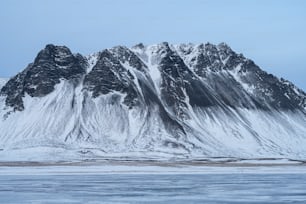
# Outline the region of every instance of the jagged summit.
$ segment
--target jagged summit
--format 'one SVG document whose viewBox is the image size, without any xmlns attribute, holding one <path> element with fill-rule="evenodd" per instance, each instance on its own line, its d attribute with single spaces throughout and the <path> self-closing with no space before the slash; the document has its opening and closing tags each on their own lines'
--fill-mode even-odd
<svg viewBox="0 0 306 204">
<path fill-rule="evenodd" d="M 154 154 L 160 153 L 181 156 L 242 156 L 246 157 L 279 156 L 285 155 L 297 157 L 306 155 L 304 147 L 306 143 L 306 94 L 291 83 L 267 73 L 257 66 L 253 61 L 234 51 L 225 43 L 215 45 L 210 43 L 200 44 L 171 44 L 164 42 L 146 46 L 141 43 L 130 48 L 123 46 L 117 46 L 86 56 L 74 54 L 65 46 L 48 45 L 39 52 L 33 63 L 5 83 L 0 92 L 0 148 L 6 149 L 48 146 L 75 149 L 85 149 L 94 154 L 90 149 L 97 149 L 105 154 L 139 152 Z"/>
<path fill-rule="evenodd" d="M 204 79 L 210 83 L 210 88 L 216 91 L 215 96 L 209 94 L 210 90 L 196 90 L 199 94 L 204 93 L 197 102 L 204 101 L 211 101 L 212 104 L 218 104 L 212 101 L 221 97 L 225 105 L 262 108 L 277 108 L 292 109 L 299 108 L 302 103 L 304 93 L 298 89 L 294 89 L 277 78 L 263 71 L 252 61 L 239 54 L 235 53 L 226 43 L 221 43 L 217 45 L 209 43 L 195 45 L 190 43 L 186 44 L 172 45 L 166 42 L 158 44 L 146 46 L 141 43 L 135 46 L 130 49 L 124 46 L 117 46 L 97 53 L 88 57 L 84 57 L 79 54 L 72 54 L 68 47 L 49 44 L 39 53 L 33 62 L 22 72 L 10 80 L 1 90 L 1 94 L 6 96 L 6 105 L 14 107 L 17 110 L 23 110 L 22 98 L 26 94 L 35 97 L 44 96 L 50 93 L 54 90 L 54 86 L 59 83 L 62 78 L 67 80 L 74 79 L 75 84 L 80 83 L 81 77 L 85 78 L 85 84 L 90 84 L 88 79 L 95 80 L 107 80 L 113 75 L 121 82 L 125 80 L 132 81 L 137 78 L 131 70 L 136 69 L 146 75 L 149 81 L 153 81 L 155 88 L 161 86 L 157 93 L 164 89 L 161 85 L 166 83 L 170 79 L 165 80 L 163 74 L 171 79 L 175 79 L 175 83 L 190 77 L 187 84 L 179 84 L 176 92 L 180 92 L 182 85 L 188 92 L 195 88 L 186 88 L 190 84 L 200 84 L 203 82 L 197 82 Z M 102 75 L 98 78 L 90 76 L 96 75 L 98 64 L 100 64 L 102 72 L 106 71 L 106 67 L 110 67 L 111 71 Z M 227 88 L 226 94 L 221 90 L 225 88 L 225 83 L 231 82 L 232 86 Z M 248 98 L 248 102 L 241 104 L 242 98 Z M 281 92 L 285 89 L 289 89 L 285 92 L 291 96 L 285 95 Z M 126 71 L 127 74 L 123 79 L 121 75 Z M 104 83 L 104 86 L 109 86 L 111 83 Z M 121 88 L 114 88 L 114 90 L 124 90 Z M 183 93 L 179 93 L 181 97 L 184 98 Z M 169 98 L 167 92 L 165 98 Z M 94 91 L 96 97 L 98 92 Z M 243 90 L 234 90 L 237 89 L 243 88 Z M 244 94 L 237 94 L 242 91 Z M 104 61 L 101 66 L 100 61 Z M 99 91 L 105 94 L 105 91 Z M 202 85 L 201 89 L 206 86 Z M 170 69 L 170 65 L 174 67 Z M 167 84 L 165 88 L 169 87 Z"/>
<path fill-rule="evenodd" d="M 16 110 L 23 110 L 24 107 L 22 98 L 27 94 L 33 97 L 41 97 L 47 95 L 53 91 L 56 84 L 60 83 L 60 79 L 72 80 L 80 78 L 85 72 L 85 68 L 86 62 L 84 58 L 79 54 L 73 55 L 67 47 L 63 46 L 56 46 L 49 44 L 42 50 L 38 54 L 33 63 L 29 64 L 26 69 L 9 80 L 6 85 L 2 87 L 0 94 L 6 96 L 6 105 L 13 107 Z"/>
</svg>

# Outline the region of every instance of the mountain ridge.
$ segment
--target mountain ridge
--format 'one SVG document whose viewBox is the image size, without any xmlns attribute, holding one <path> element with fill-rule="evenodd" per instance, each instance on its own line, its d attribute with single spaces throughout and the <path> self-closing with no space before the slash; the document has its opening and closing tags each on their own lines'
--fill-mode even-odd
<svg viewBox="0 0 306 204">
<path fill-rule="evenodd" d="M 47 45 L 27 68 L 13 77 L 0 90 L 0 127 L 3 131 L 0 135 L 0 148 L 5 150 L 47 147 L 75 151 L 75 155 L 84 157 L 83 152 L 87 152 L 85 156 L 118 154 L 127 155 L 133 152 L 142 152 L 146 154 L 167 155 L 173 157 L 194 157 L 198 156 L 209 157 L 219 156 L 232 157 L 282 157 L 305 158 L 306 151 L 303 147 L 306 143 L 306 94 L 290 82 L 276 77 L 262 70 L 251 60 L 235 52 L 225 43 L 214 45 L 210 43 L 202 44 L 182 44 L 174 45 L 165 42 L 146 46 L 141 43 L 132 47 L 118 46 L 86 56 L 74 54 L 66 46 Z"/>
</svg>

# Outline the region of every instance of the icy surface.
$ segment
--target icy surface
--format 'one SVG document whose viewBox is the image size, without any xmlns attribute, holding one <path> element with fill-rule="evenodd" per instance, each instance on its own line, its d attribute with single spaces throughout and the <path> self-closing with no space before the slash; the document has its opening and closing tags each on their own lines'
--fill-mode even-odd
<svg viewBox="0 0 306 204">
<path fill-rule="evenodd" d="M 262 203 L 266 204 L 275 203 L 305 203 L 306 199 L 305 188 L 306 190 L 306 175 L 305 168 L 297 167 L 287 167 L 286 169 L 278 167 L 252 168 L 244 168 L 208 167 L 197 170 L 193 168 L 176 168 L 172 169 L 168 167 L 142 167 L 139 172 L 132 171 L 125 167 L 112 167 L 108 166 L 106 169 L 102 167 L 80 167 L 74 168 L 68 167 L 29 167 L 7 168 L 0 167 L 0 202 L 9 204 L 18 203 L 90 203 L 94 204 L 101 203 L 215 203 L 230 203 L 234 204 L 239 203 Z M 156 175 L 154 171 L 158 172 Z"/>
</svg>

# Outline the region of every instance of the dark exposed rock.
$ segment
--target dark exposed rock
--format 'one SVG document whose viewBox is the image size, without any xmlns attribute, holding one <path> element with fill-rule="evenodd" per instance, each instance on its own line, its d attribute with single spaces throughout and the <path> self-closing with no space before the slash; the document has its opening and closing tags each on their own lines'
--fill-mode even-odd
<svg viewBox="0 0 306 204">
<path fill-rule="evenodd" d="M 246 74 L 241 77 L 244 82 L 255 87 L 254 92 L 256 98 L 261 104 L 265 104 L 270 107 L 274 109 L 278 109 L 293 110 L 299 108 L 302 100 L 306 97 L 300 89 L 301 94 L 297 94 L 290 82 L 286 82 L 279 79 L 271 74 L 269 74 L 262 70 L 256 65 L 252 61 L 248 60 L 247 63 L 242 66 L 242 69 L 247 70 Z"/>
<path fill-rule="evenodd" d="M 124 64 L 126 63 L 127 65 L 145 73 L 148 68 L 147 67 L 137 56 L 136 54 L 135 54 L 130 50 L 126 47 L 122 46 L 118 46 L 109 50 L 117 60 Z"/>
<path fill-rule="evenodd" d="M 233 55 L 235 55 L 235 53 L 226 43 L 222 42 L 223 43 L 220 43 L 217 47 L 219 54 L 221 60 L 225 60 L 229 57 Z"/>
<path fill-rule="evenodd" d="M 13 107 L 16 110 L 23 110 L 24 106 L 23 105 L 22 97 L 28 94 L 33 97 L 41 97 L 46 95 L 50 93 L 54 90 L 56 84 L 60 83 L 60 80 L 63 79 L 70 80 L 75 83 L 79 80 L 84 73 L 85 73 L 86 63 L 85 59 L 79 54 L 73 55 L 67 47 L 63 46 L 56 46 L 49 44 L 43 50 L 39 52 L 33 63 L 29 65 L 26 69 L 9 80 L 7 84 L 1 89 L 1 94 L 7 96 L 6 101 L 6 105 Z"/>
<path fill-rule="evenodd" d="M 98 60 L 96 64 L 93 68 L 92 71 L 87 74 L 84 81 L 84 87 L 92 92 L 93 97 L 97 97 L 102 94 L 107 94 L 115 91 L 127 94 L 128 95 L 124 98 L 124 102 L 127 106 L 131 107 L 139 102 L 137 97 L 138 93 L 136 86 L 134 82 L 134 76 L 130 72 L 130 71 L 124 68 L 116 57 L 108 50 L 104 50 L 104 51 L 100 53 Z"/>
<path fill-rule="evenodd" d="M 165 102 L 167 106 L 172 108 L 176 116 L 182 117 L 186 117 L 185 109 L 187 109 L 186 96 L 184 92 L 185 86 L 184 75 L 188 74 L 187 68 L 180 57 L 172 52 L 170 50 L 167 55 L 163 58 L 162 58 L 159 69 L 160 69 L 161 73 L 162 80 L 160 90 L 161 88 L 161 97 Z"/>
</svg>

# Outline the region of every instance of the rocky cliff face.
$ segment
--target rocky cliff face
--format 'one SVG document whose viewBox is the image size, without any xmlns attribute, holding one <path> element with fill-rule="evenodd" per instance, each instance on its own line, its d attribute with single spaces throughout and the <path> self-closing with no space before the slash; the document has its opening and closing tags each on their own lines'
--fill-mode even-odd
<svg viewBox="0 0 306 204">
<path fill-rule="evenodd" d="M 161 152 L 173 155 L 224 156 L 289 156 L 306 155 L 306 150 L 301 146 L 306 144 L 306 94 L 291 83 L 267 73 L 259 68 L 253 61 L 235 52 L 225 43 L 214 45 L 209 43 L 196 45 L 188 44 L 173 45 L 165 43 L 147 46 L 140 44 L 130 48 L 119 46 L 85 57 L 79 54 L 72 54 L 68 47 L 47 45 L 26 69 L 12 78 L 1 88 L 0 97 L 0 127 L 2 131 L 0 138 L 0 144 L 3 149 L 46 146 L 77 149 L 99 149 L 106 154 L 115 152 L 119 153 L 142 152 L 155 154 Z"/>
<path fill-rule="evenodd" d="M 33 97 L 42 97 L 47 95 L 53 91 L 56 84 L 60 83 L 60 79 L 68 80 L 72 81 L 77 84 L 82 75 L 85 74 L 86 62 L 84 58 L 78 54 L 74 56 L 67 47 L 61 46 L 47 45 L 43 50 L 39 52 L 33 63 L 29 64 L 27 68 L 23 71 L 8 81 L 8 82 L 1 90 L 1 94 L 6 96 L 6 105 L 13 107 L 16 110 L 20 110 L 20 111 L 24 109 L 22 98 L 27 94 Z"/>
</svg>

